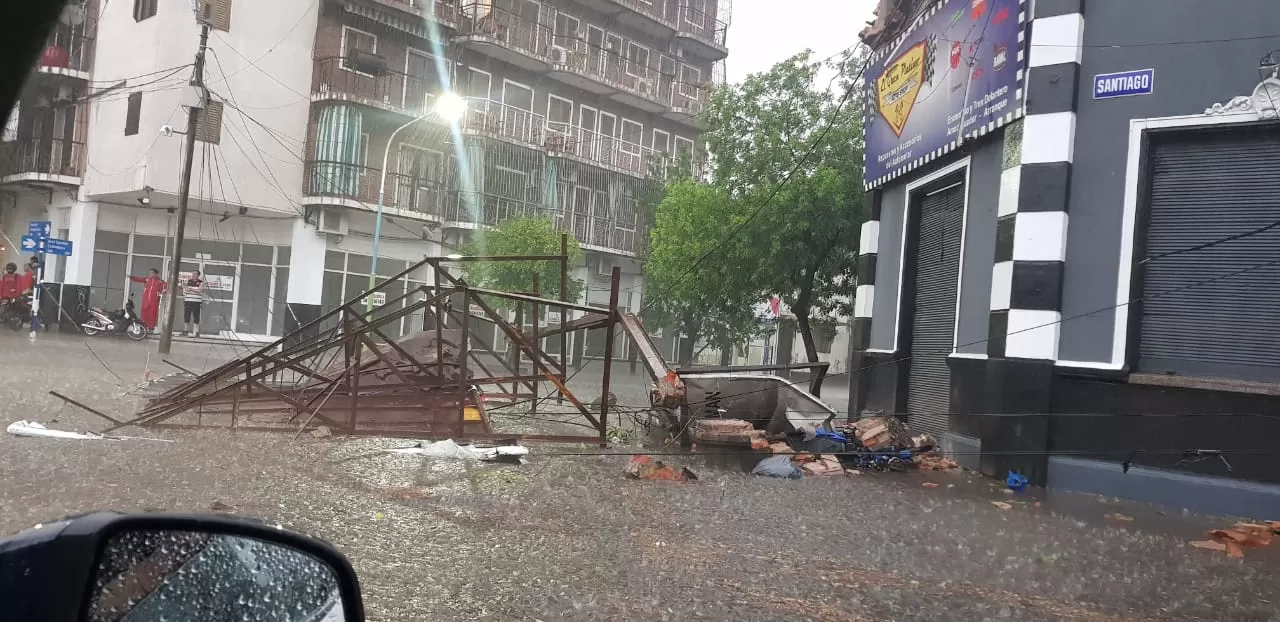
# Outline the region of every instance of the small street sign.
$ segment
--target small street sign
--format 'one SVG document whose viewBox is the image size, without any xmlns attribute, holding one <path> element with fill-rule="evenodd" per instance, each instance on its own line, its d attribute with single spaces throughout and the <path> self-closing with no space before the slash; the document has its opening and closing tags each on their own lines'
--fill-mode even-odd
<svg viewBox="0 0 1280 622">
<path fill-rule="evenodd" d="M 1154 68 L 1095 75 L 1094 79 L 1093 90 L 1093 99 L 1102 99 L 1152 94 L 1154 90 Z"/>
<path fill-rule="evenodd" d="M 21 249 L 24 253 L 29 252 L 36 252 L 39 246 L 39 241 L 41 238 L 31 235 L 23 235 L 20 242 Z"/>
<path fill-rule="evenodd" d="M 72 256 L 73 243 L 71 241 L 51 238 L 45 238 L 43 242 L 44 249 L 41 251 L 49 254 L 61 256 Z"/>
<path fill-rule="evenodd" d="M 50 221 L 29 221 L 28 234 L 36 238 L 49 237 L 52 230 Z"/>
</svg>

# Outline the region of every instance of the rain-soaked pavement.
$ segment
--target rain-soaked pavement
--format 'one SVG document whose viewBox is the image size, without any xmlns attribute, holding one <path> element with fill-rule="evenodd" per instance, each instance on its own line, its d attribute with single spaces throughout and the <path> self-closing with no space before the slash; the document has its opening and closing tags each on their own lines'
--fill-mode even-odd
<svg viewBox="0 0 1280 622">
<path fill-rule="evenodd" d="M 138 436 L 160 436 L 175 441 L 63 441 L 0 436 L 0 532 L 8 533 L 51 518 L 95 509 L 208 511 L 214 502 L 327 539 L 349 555 L 358 570 L 371 620 L 530 619 L 920 620 L 1280 620 L 1280 549 L 1250 549 L 1243 560 L 1187 546 L 1187 541 L 1233 521 L 1072 494 L 1010 496 L 986 478 L 964 473 L 873 474 L 786 481 L 754 479 L 727 463 L 700 456 L 670 461 L 693 466 L 702 479 L 688 483 L 635 482 L 622 478 L 623 456 L 551 456 L 570 447 L 535 446 L 526 466 L 478 465 L 389 454 L 381 450 L 406 445 L 405 440 L 317 438 L 218 431 L 162 432 L 133 430 Z M 170 373 L 150 345 L 99 339 L 53 337 L 32 345 L 22 337 L 1 335 L 0 423 L 33 418 L 60 429 L 98 429 L 101 422 L 46 395 L 50 388 L 123 416 L 136 406 L 132 399 L 118 397 L 150 367 L 154 374 Z M 172 361 L 205 370 L 233 355 L 231 347 L 181 342 Z M 643 397 L 643 386 L 619 390 L 620 402 Z"/>
</svg>

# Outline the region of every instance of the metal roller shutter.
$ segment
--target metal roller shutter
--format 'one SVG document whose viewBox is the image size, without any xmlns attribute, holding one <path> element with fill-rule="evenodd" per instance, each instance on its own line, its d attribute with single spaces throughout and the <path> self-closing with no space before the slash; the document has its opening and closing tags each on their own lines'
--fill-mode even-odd
<svg viewBox="0 0 1280 622">
<path fill-rule="evenodd" d="M 912 428 L 939 436 L 948 429 L 950 402 L 950 371 L 946 363 L 953 345 L 965 188 L 961 184 L 924 197 L 919 216 L 919 241 L 915 258 L 915 294 L 907 398 L 908 421 Z"/>
<path fill-rule="evenodd" d="M 1280 380 L 1280 265 L 1260 266 L 1280 259 L 1280 227 L 1197 251 L 1152 260 L 1145 266 L 1138 368 L 1144 371 L 1275 382 Z M 1257 229 L 1280 220 L 1280 131 L 1251 130 L 1192 135 L 1152 144 L 1151 167 L 1152 173 L 1146 258 L 1188 248 Z M 1215 277 L 1212 283 L 1192 285 Z M 1240 275 L 1229 274 L 1256 267 Z"/>
</svg>

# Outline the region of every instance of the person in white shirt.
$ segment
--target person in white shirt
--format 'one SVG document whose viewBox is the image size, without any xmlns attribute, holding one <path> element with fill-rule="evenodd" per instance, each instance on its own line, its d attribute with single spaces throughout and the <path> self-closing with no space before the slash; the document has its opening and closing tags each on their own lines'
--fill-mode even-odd
<svg viewBox="0 0 1280 622">
<path fill-rule="evenodd" d="M 184 329 L 181 335 L 185 336 L 189 334 L 195 337 L 199 337 L 199 327 L 201 319 L 201 307 L 203 303 L 206 283 L 199 270 L 194 270 L 188 278 L 180 283 L 184 304 Z"/>
</svg>

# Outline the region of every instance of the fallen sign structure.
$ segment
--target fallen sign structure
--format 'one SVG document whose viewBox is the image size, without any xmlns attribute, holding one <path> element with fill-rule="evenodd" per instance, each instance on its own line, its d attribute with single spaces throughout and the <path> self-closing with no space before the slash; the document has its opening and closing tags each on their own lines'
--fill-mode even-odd
<svg viewBox="0 0 1280 622">
<path fill-rule="evenodd" d="M 604 308 L 522 294 L 473 288 L 444 268 L 444 263 L 476 261 L 513 262 L 560 262 L 563 293 L 568 273 L 567 239 L 562 239 L 561 255 L 426 258 L 273 343 L 160 393 L 132 418 L 122 422 L 63 396 L 59 398 L 112 421 L 104 433 L 129 425 L 156 427 L 221 427 L 248 430 L 301 432 L 321 425 L 339 434 L 398 436 L 429 439 L 532 440 L 605 443 L 608 420 L 609 375 L 613 349 L 613 326 L 622 320 L 618 308 L 620 271 L 614 267 L 609 306 Z M 492 430 L 479 389 L 487 385 L 511 386 L 510 396 L 536 398 L 542 382 L 549 382 L 564 400 L 572 403 L 593 435 L 502 434 Z M 573 331 L 607 328 L 600 411 L 592 412 L 567 388 L 565 348 L 561 348 L 558 361 L 537 344 Z M 491 349 L 471 337 L 471 325 L 476 308 L 480 317 L 498 327 L 518 353 L 514 366 L 499 356 L 492 358 L 506 373 L 495 376 L 469 346 L 474 340 L 492 354 Z M 541 334 L 537 322 L 528 333 L 513 325 L 488 302 L 503 298 L 539 317 L 539 308 L 559 308 L 563 319 L 571 309 L 582 316 Z M 398 339 L 388 335 L 401 320 L 422 312 L 423 330 Z M 404 283 L 404 295 L 384 301 L 375 311 L 360 308 L 396 283 Z M 434 284 L 408 286 L 407 276 L 426 267 L 435 275 Z M 522 357 L 532 363 L 532 371 L 521 371 Z"/>
</svg>

